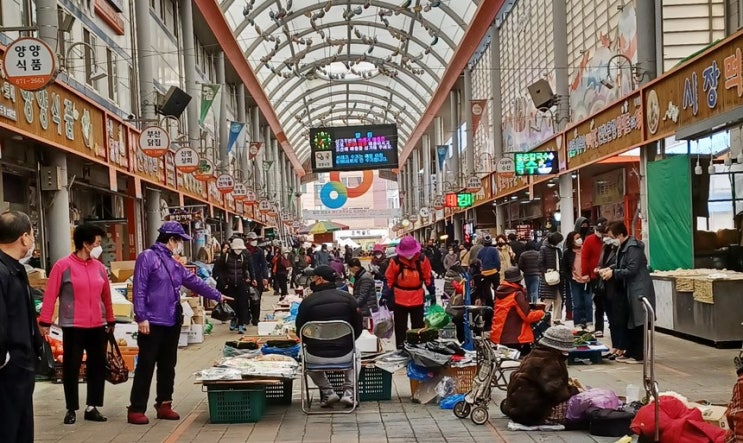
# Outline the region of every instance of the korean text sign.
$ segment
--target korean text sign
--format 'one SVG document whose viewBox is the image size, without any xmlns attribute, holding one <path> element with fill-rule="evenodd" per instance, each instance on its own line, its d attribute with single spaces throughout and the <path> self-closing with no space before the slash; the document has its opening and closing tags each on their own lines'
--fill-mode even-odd
<svg viewBox="0 0 743 443">
<path fill-rule="evenodd" d="M 398 167 L 397 135 L 397 125 L 378 125 L 318 128 L 310 129 L 311 160 L 314 172 L 347 171 L 378 169 L 394 169 Z"/>
</svg>

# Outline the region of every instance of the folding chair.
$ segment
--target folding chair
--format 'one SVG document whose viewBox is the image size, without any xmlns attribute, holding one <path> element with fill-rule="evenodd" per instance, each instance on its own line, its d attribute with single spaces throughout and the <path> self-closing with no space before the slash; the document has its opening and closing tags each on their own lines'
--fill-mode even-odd
<svg viewBox="0 0 743 443">
<path fill-rule="evenodd" d="M 355 340 L 354 328 L 347 321 L 334 320 L 332 321 L 321 321 L 309 322 L 302 326 L 299 332 L 301 343 L 302 377 L 301 397 L 302 409 L 304 413 L 309 415 L 322 414 L 348 414 L 354 412 L 358 403 L 358 380 L 359 370 Z M 315 389 L 319 391 L 319 387 L 310 388 L 308 381 L 309 371 L 344 371 L 353 369 L 353 383 L 354 403 L 351 408 L 340 410 L 327 409 L 320 411 L 310 411 L 312 399 L 309 389 Z M 305 338 L 320 341 L 327 341 L 341 338 L 350 336 L 354 344 L 353 350 L 350 355 L 349 360 L 341 363 L 323 364 L 307 363 L 307 353 Z"/>
</svg>

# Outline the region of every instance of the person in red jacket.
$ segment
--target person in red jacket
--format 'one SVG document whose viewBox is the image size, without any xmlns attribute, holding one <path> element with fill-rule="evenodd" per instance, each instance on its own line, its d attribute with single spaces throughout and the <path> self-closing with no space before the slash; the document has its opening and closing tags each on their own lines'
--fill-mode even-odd
<svg viewBox="0 0 743 443">
<path fill-rule="evenodd" d="M 431 262 L 425 256 L 421 255 L 421 245 L 411 236 L 405 236 L 396 248 L 397 256 L 390 261 L 385 274 L 388 286 L 392 290 L 394 299 L 394 316 L 396 343 L 398 349 L 403 347 L 408 326 L 408 317 L 410 317 L 411 328 L 415 329 L 424 327 L 424 306 L 425 300 L 424 285 L 428 290 L 433 304 L 435 304 L 435 290 L 433 282 Z"/>
<path fill-rule="evenodd" d="M 87 398 L 84 420 L 102 422 L 108 421 L 96 408 L 103 407 L 107 340 L 115 325 L 108 274 L 104 265 L 98 260 L 103 251 L 101 242 L 107 233 L 97 225 L 81 224 L 74 229 L 73 236 L 75 250 L 72 254 L 57 261 L 52 268 L 47 284 L 39 320 L 42 334 L 48 335 L 56 302 L 59 298 L 59 312 L 57 321 L 63 332 L 64 356 L 63 363 L 63 379 L 66 407 L 65 424 L 74 424 L 76 420 L 76 411 L 79 407 L 78 380 L 83 353 L 86 352 Z"/>
<path fill-rule="evenodd" d="M 589 275 L 591 283 L 590 287 L 593 288 L 596 282 L 599 278 L 597 271 L 600 258 L 603 246 L 603 237 L 605 236 L 608 225 L 606 218 L 598 218 L 592 234 L 587 235 L 584 240 L 581 252 L 581 261 L 582 275 Z M 605 313 L 603 296 L 593 296 L 595 307 L 595 337 L 603 337 L 604 325 L 604 313 Z"/>
<path fill-rule="evenodd" d="M 528 354 L 534 341 L 534 334 L 530 325 L 541 320 L 546 312 L 537 310 L 531 311 L 525 287 L 520 284 L 523 279 L 521 271 L 516 267 L 510 267 L 505 272 L 503 281 L 496 290 L 495 309 L 490 338 L 493 343 L 503 345 L 513 349 L 518 349 L 522 355 Z"/>
</svg>

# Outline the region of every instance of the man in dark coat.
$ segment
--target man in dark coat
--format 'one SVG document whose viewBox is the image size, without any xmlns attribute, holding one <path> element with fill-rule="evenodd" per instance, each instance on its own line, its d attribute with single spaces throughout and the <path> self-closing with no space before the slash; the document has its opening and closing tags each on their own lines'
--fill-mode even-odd
<svg viewBox="0 0 743 443">
<path fill-rule="evenodd" d="M 268 266 L 265 253 L 262 248 L 258 246 L 258 235 L 254 232 L 247 233 L 248 244 L 246 247 L 246 253 L 249 257 L 249 273 L 252 278 L 251 284 L 253 288 L 249 298 L 251 324 L 255 326 L 259 323 L 261 309 L 260 306 L 262 294 L 268 286 Z"/>
<path fill-rule="evenodd" d="M 372 276 L 362 265 L 358 258 L 353 258 L 348 262 L 350 274 L 354 276 L 353 294 L 357 302 L 360 312 L 364 318 L 369 318 L 378 308 L 375 283 Z"/>
<path fill-rule="evenodd" d="M 337 276 L 334 270 L 328 266 L 320 265 L 311 272 L 311 282 L 310 287 L 312 294 L 303 300 L 299 307 L 295 324 L 299 332 L 307 322 L 340 320 L 348 322 L 354 328 L 354 337 L 347 336 L 332 340 L 314 340 L 306 337 L 303 341 L 307 352 L 307 363 L 322 364 L 344 363 L 350 360 L 355 345 L 353 339 L 362 333 L 362 318 L 355 299 L 347 292 L 336 289 L 335 283 Z M 328 406 L 339 401 L 343 404 L 349 406 L 354 405 L 353 390 L 353 370 L 347 370 L 344 375 L 343 396 L 339 397 L 334 390 L 324 371 L 309 371 L 309 376 L 320 390 L 321 397 L 320 402 L 321 406 Z"/>
<path fill-rule="evenodd" d="M 653 284 L 648 268 L 648 261 L 644 251 L 644 244 L 640 241 L 629 235 L 626 225 L 621 221 L 609 223 L 608 236 L 613 239 L 615 245 L 619 247 L 615 268 L 600 269 L 599 275 L 605 280 L 615 279 L 623 285 L 629 302 L 628 331 L 627 349 L 625 353 L 625 358 L 617 358 L 617 361 L 633 364 L 641 363 L 644 358 L 644 340 L 645 312 L 642 299 L 646 297 L 655 310 L 655 296 Z"/>
<path fill-rule="evenodd" d="M 548 329 L 537 345 L 523 360 L 511 377 L 508 384 L 506 398 L 502 407 L 503 412 L 515 422 L 527 426 L 535 426 L 545 424 L 564 424 L 567 401 L 577 393 L 577 389 L 570 385 L 567 366 L 567 354 L 574 348 L 572 330 L 563 326 L 553 326 Z"/>
</svg>

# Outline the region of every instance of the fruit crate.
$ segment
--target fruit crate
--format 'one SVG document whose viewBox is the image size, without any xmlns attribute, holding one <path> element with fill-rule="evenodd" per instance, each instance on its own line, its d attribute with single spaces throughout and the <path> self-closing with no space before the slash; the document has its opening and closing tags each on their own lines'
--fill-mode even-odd
<svg viewBox="0 0 743 443">
<path fill-rule="evenodd" d="M 358 390 L 359 401 L 385 401 L 391 399 L 392 374 L 374 366 L 362 366 L 359 377 Z M 333 386 L 338 395 L 342 395 L 343 391 L 342 387 L 344 380 L 344 371 L 326 371 L 328 379 Z"/>
<path fill-rule="evenodd" d="M 266 405 L 291 405 L 293 397 L 293 379 L 282 380 L 282 383 L 272 384 L 268 384 L 265 386 L 266 390 Z"/>
<path fill-rule="evenodd" d="M 51 380 L 53 383 L 58 384 L 62 383 L 63 379 L 63 364 L 55 362 L 54 365 L 54 374 Z M 83 361 L 80 366 L 79 379 L 80 382 L 86 382 L 86 363 L 87 362 Z"/>
<path fill-rule="evenodd" d="M 226 385 L 215 384 L 213 385 L 206 385 L 210 418 L 210 422 L 216 424 L 254 423 L 260 421 L 264 413 L 266 405 L 266 393 L 265 386 L 251 385 Z"/>
</svg>

